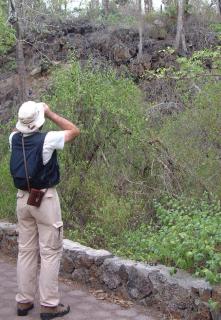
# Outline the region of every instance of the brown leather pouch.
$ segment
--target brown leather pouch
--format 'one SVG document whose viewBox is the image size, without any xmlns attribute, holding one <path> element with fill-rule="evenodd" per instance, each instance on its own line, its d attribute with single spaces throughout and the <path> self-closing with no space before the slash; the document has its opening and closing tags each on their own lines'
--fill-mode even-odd
<svg viewBox="0 0 221 320">
<path fill-rule="evenodd" d="M 42 191 L 37 189 L 31 188 L 31 189 L 27 202 L 27 204 L 32 206 L 39 207 L 40 207 L 43 197 L 45 193 L 45 192 Z"/>
</svg>

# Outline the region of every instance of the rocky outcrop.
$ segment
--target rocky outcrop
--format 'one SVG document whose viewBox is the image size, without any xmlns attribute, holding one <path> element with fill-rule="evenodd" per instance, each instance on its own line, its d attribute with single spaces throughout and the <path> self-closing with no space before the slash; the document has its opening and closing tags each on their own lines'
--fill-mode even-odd
<svg viewBox="0 0 221 320">
<path fill-rule="evenodd" d="M 41 32 L 37 32 L 27 35 L 24 45 L 25 58 L 28 71 L 38 68 L 42 61 L 65 61 L 68 59 L 70 52 L 74 51 L 75 55 L 80 59 L 84 60 L 90 57 L 96 58 L 105 58 L 106 60 L 118 65 L 123 64 L 130 64 L 132 60 L 137 58 L 138 51 L 139 37 L 138 30 L 131 28 L 111 28 L 102 24 L 98 25 L 85 20 L 77 20 L 64 23 L 50 25 Z M 164 49 L 173 44 L 174 43 L 170 40 L 163 39 L 163 41 L 153 37 L 151 37 L 150 31 L 148 28 L 144 30 L 143 39 L 143 55 L 152 55 L 160 50 Z M 14 49 L 8 56 L 8 59 L 15 58 Z M 7 62 L 7 56 L 4 60 L 5 65 Z M 0 69 L 1 67 L 1 60 L 0 62 Z"/>
<path fill-rule="evenodd" d="M 4 253 L 14 257 L 17 256 L 17 243 L 18 233 L 15 224 L 7 223 L 8 222 L 3 222 L 1 223 L 0 224 L 0 251 Z"/>
<path fill-rule="evenodd" d="M 0 119 L 7 120 L 10 118 L 13 107 L 16 106 L 18 98 L 18 79 L 16 74 L 12 73 L 6 73 L 8 74 L 1 75 L 0 78 Z"/>
<path fill-rule="evenodd" d="M 163 120 L 168 117 L 174 116 L 184 111 L 184 107 L 180 104 L 176 102 L 170 101 L 172 102 L 162 102 L 147 109 L 147 115 L 146 119 L 148 122 L 148 124 L 154 126 L 162 124 Z"/>
<path fill-rule="evenodd" d="M 215 310 L 211 310 L 208 303 L 211 298 L 221 304 L 221 286 L 216 286 L 212 287 L 209 283 L 202 279 L 198 279 L 183 271 L 178 270 L 177 273 L 172 275 L 169 268 L 162 265 L 150 265 L 129 260 L 122 259 L 113 255 L 109 252 L 105 250 L 97 250 L 87 247 L 75 242 L 65 239 L 64 242 L 64 248 L 60 271 L 63 276 L 86 285 L 104 290 L 114 293 L 119 296 L 145 306 L 155 306 L 168 315 L 168 320 L 172 317 L 176 319 L 191 320 L 221 320 L 221 313 Z M 5 222 L 0 224 L 0 250 L 8 254 L 15 256 L 17 251 L 17 237 L 16 226 Z"/>
<path fill-rule="evenodd" d="M 151 69 L 151 55 L 147 54 L 143 54 L 143 56 L 142 57 L 138 59 L 138 58 L 132 60 L 128 67 L 131 73 L 137 77 L 140 77 L 145 74 L 146 71 Z"/>
<path fill-rule="evenodd" d="M 47 74 L 50 67 L 58 62 L 65 63 L 73 53 L 77 58 L 83 62 L 90 58 L 96 66 L 105 67 L 109 65 L 117 68 L 119 73 L 132 77 L 139 83 L 148 70 L 154 70 L 163 67 L 167 68 L 176 65 L 176 54 L 168 53 L 166 49 L 173 46 L 174 39 L 168 33 L 165 22 L 156 18 L 152 23 L 147 23 L 143 33 L 143 56 L 138 58 L 138 54 L 139 34 L 137 28 L 117 28 L 94 23 L 86 19 L 76 19 L 64 22 L 46 21 L 42 18 L 41 24 L 42 29 L 26 35 L 24 44 L 25 62 L 28 74 L 32 77 L 38 77 Z M 0 79 L 0 113 L 1 119 L 8 119 L 12 106 L 17 105 L 18 87 L 15 81 L 11 87 L 10 85 L 5 89 L 5 85 Z M 15 48 L 5 56 L 0 58 L 0 68 L 4 74 L 1 76 L 9 82 L 11 78 L 6 69 L 13 62 L 15 66 Z M 194 32 L 187 34 L 187 40 L 190 50 L 195 49 L 195 44 L 199 42 L 192 37 L 199 37 L 196 29 Z M 206 41 L 207 48 L 217 43 L 216 36 L 214 32 L 210 32 Z M 151 97 L 149 95 L 146 100 L 151 101 Z M 39 96 L 36 95 L 29 98 L 35 98 Z M 206 31 L 202 31 L 202 37 Z M 201 38 L 199 46 L 203 42 Z M 17 77 L 14 73 L 13 77 Z"/>
<path fill-rule="evenodd" d="M 132 75 L 136 78 L 140 77 L 148 70 L 152 68 L 152 64 L 156 65 L 156 55 L 152 63 L 152 55 L 160 49 L 166 48 L 170 42 L 151 39 L 147 31 L 144 32 L 143 57 L 140 59 L 137 58 L 139 38 L 138 30 L 132 29 L 112 29 L 102 25 L 98 25 L 85 21 L 70 21 L 67 23 L 59 24 L 44 30 L 43 32 L 28 35 L 24 43 L 25 60 L 28 76 L 28 90 L 32 91 L 30 84 L 32 82 L 31 78 L 37 78 L 46 75 L 52 66 L 60 62 L 66 63 L 72 52 L 82 63 L 93 56 L 93 64 L 102 67 L 110 66 L 117 67 L 120 73 L 123 70 L 124 75 Z M 1 120 L 7 120 L 10 116 L 12 107 L 18 105 L 18 82 L 16 73 L 8 72 L 4 71 L 0 79 L 0 112 Z M 11 61 L 15 61 L 15 50 L 12 50 L 8 55 L 0 60 L 0 69 L 7 69 L 7 63 Z M 36 98 L 36 93 L 33 97 L 31 93 L 30 99 Z"/>
</svg>

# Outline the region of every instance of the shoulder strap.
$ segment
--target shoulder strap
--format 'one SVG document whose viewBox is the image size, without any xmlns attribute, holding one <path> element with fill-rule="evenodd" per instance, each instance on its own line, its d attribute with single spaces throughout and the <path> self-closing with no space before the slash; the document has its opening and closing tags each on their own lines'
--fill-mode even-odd
<svg viewBox="0 0 221 320">
<path fill-rule="evenodd" d="M 30 185 L 28 174 L 27 164 L 25 152 L 24 139 L 23 133 L 22 135 L 22 148 L 23 150 L 24 164 L 26 177 L 28 189 L 29 193 L 30 193 L 31 190 Z"/>
</svg>

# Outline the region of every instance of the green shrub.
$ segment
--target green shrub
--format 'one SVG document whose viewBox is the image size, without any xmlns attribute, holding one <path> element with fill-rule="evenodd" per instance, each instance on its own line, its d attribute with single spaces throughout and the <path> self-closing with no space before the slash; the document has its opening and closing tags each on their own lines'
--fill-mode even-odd
<svg viewBox="0 0 221 320">
<path fill-rule="evenodd" d="M 10 219 L 14 220 L 15 216 L 15 210 L 16 194 L 16 190 L 13 185 L 11 177 L 9 174 L 9 157 L 7 154 L 0 162 L 0 170 L 1 174 L 0 187 L 0 219 Z"/>
<path fill-rule="evenodd" d="M 195 98 L 192 103 L 192 108 L 188 109 L 171 119 L 167 120 L 159 131 L 159 136 L 168 149 L 169 153 L 176 163 L 182 175 L 180 182 L 184 193 L 194 193 L 200 195 L 206 190 L 215 194 L 219 197 L 221 196 L 220 179 L 221 179 L 220 168 L 220 146 L 221 142 L 220 129 L 221 113 L 220 115 L 221 99 L 221 82 L 204 85 L 202 90 Z"/>
<path fill-rule="evenodd" d="M 15 216 L 15 208 L 16 194 L 16 190 L 13 185 L 13 183 L 11 177 L 9 173 L 9 148 L 8 139 L 10 132 L 10 127 L 11 123 L 8 125 L 4 126 L 0 126 L 0 142 L 1 146 L 0 155 L 0 170 L 1 174 L 0 187 L 0 219 L 7 219 L 14 220 Z"/>
<path fill-rule="evenodd" d="M 6 20 L 2 11 L 0 7 L 0 55 L 1 55 L 5 54 L 8 50 L 10 48 L 15 44 L 15 35 L 14 31 L 11 27 L 7 25 Z"/>
<path fill-rule="evenodd" d="M 220 228 L 221 218 L 221 212 L 220 201 L 215 201 L 209 202 L 206 194 L 205 199 L 198 201 L 182 198 L 176 199 L 166 198 L 160 203 L 155 203 L 157 218 L 157 224 L 153 222 L 148 225 L 142 224 L 136 231 L 126 231 L 121 239 L 118 243 L 119 249 L 115 247 L 115 252 L 137 260 L 141 260 L 151 262 L 158 262 L 172 266 L 188 270 L 193 272 L 198 276 L 204 277 L 211 282 L 221 282 L 221 255 L 220 251 L 221 239 L 221 232 Z"/>
<path fill-rule="evenodd" d="M 47 97 L 49 104 L 57 111 L 78 125 L 81 130 L 81 134 L 74 142 L 68 146 L 61 155 L 61 165 L 63 178 L 60 187 L 62 202 L 66 219 L 70 225 L 70 220 L 76 226 L 80 227 L 92 222 L 97 221 L 103 225 L 104 231 L 108 225 L 111 234 L 113 228 L 117 232 L 121 230 L 128 219 L 132 214 L 132 206 L 129 205 L 130 201 L 139 202 L 127 193 L 128 183 L 124 179 L 133 180 L 137 175 L 145 160 L 142 150 L 143 146 L 142 136 L 146 130 L 145 117 L 144 119 L 142 94 L 131 80 L 121 78 L 111 69 L 102 70 L 94 69 L 91 64 L 81 68 L 78 62 L 73 61 L 67 70 L 57 70 L 54 75 L 54 83 L 51 96 Z"/>
<path fill-rule="evenodd" d="M 210 28 L 214 31 L 221 34 L 221 23 L 214 23 L 210 25 Z"/>
</svg>

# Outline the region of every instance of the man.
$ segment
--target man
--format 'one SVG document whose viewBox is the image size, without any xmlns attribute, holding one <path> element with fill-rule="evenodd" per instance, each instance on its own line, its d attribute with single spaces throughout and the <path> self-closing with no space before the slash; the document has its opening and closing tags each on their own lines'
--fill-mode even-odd
<svg viewBox="0 0 221 320">
<path fill-rule="evenodd" d="M 63 227 L 59 199 L 55 187 L 59 182 L 60 177 L 56 151 L 63 149 L 65 143 L 69 142 L 79 135 L 80 131 L 74 124 L 55 113 L 45 103 L 36 103 L 32 101 L 28 101 L 21 106 L 18 113 L 18 121 L 16 125 L 16 131 L 10 135 L 9 140 L 11 148 L 11 155 L 10 168 L 14 183 L 18 189 L 17 198 L 17 212 L 19 236 L 19 248 L 17 268 L 18 292 L 16 296 L 18 316 L 25 316 L 34 307 L 33 303 L 37 288 L 38 253 L 40 248 L 41 265 L 39 281 L 40 302 L 41 306 L 40 316 L 42 320 L 46 320 L 65 315 L 70 311 L 70 307 L 62 305 L 59 301 L 58 282 L 58 276 L 63 246 L 62 243 Z M 46 117 L 59 127 L 62 131 L 51 131 L 47 133 L 40 132 Z M 36 206 L 29 202 L 33 190 L 38 193 L 38 189 L 43 197 L 39 207 Z"/>
</svg>

